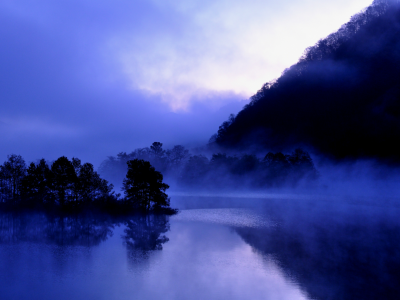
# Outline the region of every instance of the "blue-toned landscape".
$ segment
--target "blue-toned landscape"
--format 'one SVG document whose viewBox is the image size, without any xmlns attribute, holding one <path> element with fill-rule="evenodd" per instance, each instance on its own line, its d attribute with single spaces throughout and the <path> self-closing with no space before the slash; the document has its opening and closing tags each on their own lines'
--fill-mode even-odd
<svg viewBox="0 0 400 300">
<path fill-rule="evenodd" d="M 37 214 L 0 214 L 1 296 L 6 299 L 85 299 L 89 298 L 102 299 L 204 299 L 301 299 L 395 299 L 399 293 L 399 205 L 393 199 L 377 198 L 359 198 L 297 197 L 289 195 L 274 197 L 244 196 L 177 196 L 177 202 L 172 204 L 182 209 L 177 216 L 153 215 L 119 218 L 96 215 L 83 215 L 66 217 Z M 209 209 L 208 200 L 214 204 Z"/>
<path fill-rule="evenodd" d="M 97 1 L 3 0 L 0 6 L 0 300 L 27 299 L 154 299 L 383 300 L 400 299 L 400 0 L 306 0 L 261 1 L 255 0 Z"/>
</svg>

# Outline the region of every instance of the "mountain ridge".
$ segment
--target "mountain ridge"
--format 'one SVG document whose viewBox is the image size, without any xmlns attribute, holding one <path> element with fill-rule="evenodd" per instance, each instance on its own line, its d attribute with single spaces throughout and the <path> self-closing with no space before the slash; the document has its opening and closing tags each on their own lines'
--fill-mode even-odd
<svg viewBox="0 0 400 300">
<path fill-rule="evenodd" d="M 231 115 L 229 119 L 220 126 L 217 134 L 214 138 L 215 143 L 222 148 L 247 148 L 252 147 L 267 148 L 274 151 L 281 151 L 301 146 L 311 149 L 315 152 L 338 158 L 355 157 L 374 157 L 400 160 L 400 143 L 396 143 L 400 136 L 400 0 L 376 0 L 368 7 L 354 16 L 336 32 L 319 41 L 312 47 L 307 48 L 299 62 L 284 71 L 276 81 L 266 83 L 255 95 L 250 98 L 250 102 L 235 116 Z"/>
</svg>

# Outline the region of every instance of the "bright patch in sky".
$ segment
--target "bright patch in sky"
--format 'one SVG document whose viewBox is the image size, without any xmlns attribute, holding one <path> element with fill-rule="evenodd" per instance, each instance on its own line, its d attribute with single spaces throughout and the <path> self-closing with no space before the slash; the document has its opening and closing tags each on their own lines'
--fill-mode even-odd
<svg viewBox="0 0 400 300">
<path fill-rule="evenodd" d="M 167 148 L 177 144 L 197 146 L 204 145 L 231 113 L 237 113 L 251 96 L 265 83 L 272 80 L 297 61 L 307 47 L 314 45 L 318 40 L 335 31 L 353 15 L 369 5 L 372 0 L 191 0 L 70 0 L 66 1 L 44 0 L 1 0 L 0 5 L 0 97 L 2 106 L 0 112 L 0 133 L 4 140 L 4 147 L 0 148 L 1 159 L 12 153 L 20 154 L 29 161 L 39 158 L 54 159 L 62 155 L 99 163 L 108 155 L 150 145 L 154 141 L 162 141 Z"/>
<path fill-rule="evenodd" d="M 223 0 L 203 1 L 193 0 L 165 1 L 152 0 L 153 12 L 161 12 L 161 19 L 151 25 L 147 35 L 127 31 L 123 34 L 112 38 L 109 45 L 116 52 L 122 68 L 130 80 L 131 88 L 144 90 L 162 96 L 163 101 L 167 102 L 173 110 L 187 109 L 192 101 L 206 101 L 210 94 L 227 94 L 232 93 L 243 98 L 247 98 L 254 94 L 264 83 L 280 76 L 283 70 L 296 62 L 307 47 L 315 44 L 318 40 L 339 29 L 341 25 L 349 21 L 350 17 L 370 4 L 372 0 L 346 0 L 324 1 L 286 0 L 282 1 L 240 0 Z"/>
</svg>

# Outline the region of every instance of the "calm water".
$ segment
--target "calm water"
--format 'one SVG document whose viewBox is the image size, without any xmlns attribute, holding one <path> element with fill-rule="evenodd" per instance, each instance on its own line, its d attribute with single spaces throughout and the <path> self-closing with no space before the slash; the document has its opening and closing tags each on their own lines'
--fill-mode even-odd
<svg viewBox="0 0 400 300">
<path fill-rule="evenodd" d="M 223 197 L 174 195 L 173 204 L 181 208 L 181 213 L 172 217 L 160 216 L 134 217 L 117 220 L 102 216 L 61 217 L 57 216 L 0 214 L 0 299 L 280 299 L 400 299 L 400 211 L 397 199 L 369 199 L 272 195 L 241 196 L 227 195 Z"/>
</svg>

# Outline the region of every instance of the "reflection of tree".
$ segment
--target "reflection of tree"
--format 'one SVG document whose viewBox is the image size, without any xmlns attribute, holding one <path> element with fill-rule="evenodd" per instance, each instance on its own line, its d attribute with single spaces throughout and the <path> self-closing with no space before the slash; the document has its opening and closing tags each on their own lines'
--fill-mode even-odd
<svg viewBox="0 0 400 300">
<path fill-rule="evenodd" d="M 90 246 L 95 246 L 106 240 L 112 235 L 113 223 L 109 218 L 102 218 L 98 216 L 91 215 L 87 216 L 47 216 L 43 214 L 9 214 L 0 214 L 0 243 L 19 242 L 39 242 L 59 245 Z"/>
<path fill-rule="evenodd" d="M 162 250 L 162 244 L 166 243 L 169 239 L 163 234 L 170 230 L 168 216 L 164 215 L 142 215 L 129 219 L 125 224 L 127 227 L 124 232 L 123 239 L 127 248 L 129 260 L 133 263 L 136 263 L 144 258 L 148 257 L 149 253 L 156 250 Z"/>
<path fill-rule="evenodd" d="M 10 243 L 29 242 L 51 244 L 62 246 L 84 246 L 89 247 L 99 245 L 113 235 L 113 230 L 116 225 L 125 224 L 126 228 L 122 237 L 127 248 L 128 255 L 131 259 L 138 255 L 147 257 L 151 251 L 162 250 L 162 245 L 169 240 L 164 234 L 169 230 L 169 223 L 168 216 L 164 215 L 139 215 L 131 217 L 121 218 L 115 218 L 105 215 L 88 214 L 74 215 L 59 215 L 0 213 L 0 243 Z"/>
<path fill-rule="evenodd" d="M 92 246 L 96 246 L 105 241 L 113 234 L 112 230 L 114 226 L 112 221 L 104 219 L 103 220 L 89 217 L 78 217 L 59 217 L 52 220 L 46 230 L 46 237 L 58 245 L 73 245 Z"/>
</svg>

